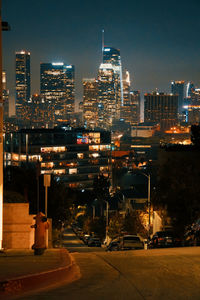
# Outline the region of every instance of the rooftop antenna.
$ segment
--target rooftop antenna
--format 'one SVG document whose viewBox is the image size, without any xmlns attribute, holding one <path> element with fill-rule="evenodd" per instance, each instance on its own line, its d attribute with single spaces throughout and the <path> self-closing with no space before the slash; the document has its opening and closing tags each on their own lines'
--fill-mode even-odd
<svg viewBox="0 0 200 300">
<path fill-rule="evenodd" d="M 103 63 L 103 58 L 104 44 L 104 29 L 102 29 L 102 61 Z"/>
</svg>

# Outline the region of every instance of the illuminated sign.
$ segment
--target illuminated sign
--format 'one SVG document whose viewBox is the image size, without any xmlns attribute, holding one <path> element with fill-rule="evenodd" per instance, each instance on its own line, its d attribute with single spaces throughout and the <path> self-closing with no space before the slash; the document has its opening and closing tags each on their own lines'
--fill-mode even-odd
<svg viewBox="0 0 200 300">
<path fill-rule="evenodd" d="M 85 135 L 78 134 L 77 137 L 77 144 L 89 144 L 89 137 Z"/>
<path fill-rule="evenodd" d="M 110 51 L 110 48 L 105 48 L 104 51 L 106 51 L 106 52 Z"/>
</svg>

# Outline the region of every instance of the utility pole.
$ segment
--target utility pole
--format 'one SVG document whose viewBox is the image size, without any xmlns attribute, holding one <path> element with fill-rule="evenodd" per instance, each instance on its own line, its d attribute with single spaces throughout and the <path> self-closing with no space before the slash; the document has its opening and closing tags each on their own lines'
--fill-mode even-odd
<svg viewBox="0 0 200 300">
<path fill-rule="evenodd" d="M 10 28 L 7 22 L 2 22 L 2 5 L 1 0 L 0 1 L 0 250 L 4 249 L 3 248 L 2 244 L 3 240 L 3 101 L 2 82 L 2 31 L 8 31 L 11 29 Z"/>
</svg>

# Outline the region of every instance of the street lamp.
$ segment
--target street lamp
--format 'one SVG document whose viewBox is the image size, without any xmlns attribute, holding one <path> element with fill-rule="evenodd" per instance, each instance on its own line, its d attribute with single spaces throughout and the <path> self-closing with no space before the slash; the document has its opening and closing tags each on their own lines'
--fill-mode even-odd
<svg viewBox="0 0 200 300">
<path fill-rule="evenodd" d="M 108 236 L 108 232 L 109 218 L 109 202 L 105 200 L 104 201 L 106 204 L 106 238 L 105 239 L 107 243 Z"/>
</svg>

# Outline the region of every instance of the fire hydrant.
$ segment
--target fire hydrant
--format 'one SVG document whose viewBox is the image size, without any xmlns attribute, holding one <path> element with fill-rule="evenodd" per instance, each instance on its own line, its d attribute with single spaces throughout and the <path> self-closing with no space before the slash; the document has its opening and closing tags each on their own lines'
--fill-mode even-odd
<svg viewBox="0 0 200 300">
<path fill-rule="evenodd" d="M 47 247 L 46 243 L 47 235 L 47 229 L 49 228 L 49 224 L 47 220 L 47 217 L 41 212 L 40 212 L 34 217 L 35 221 L 35 224 L 30 227 L 35 228 L 34 244 L 33 244 L 32 248 L 34 251 L 34 255 L 42 255 Z"/>
</svg>

